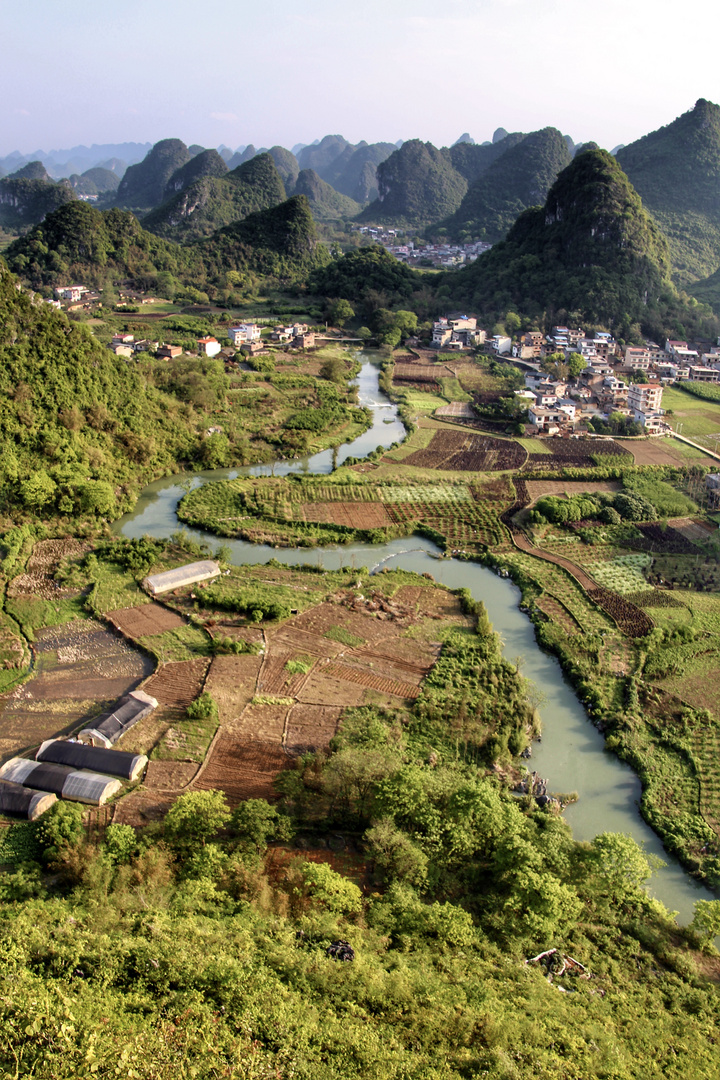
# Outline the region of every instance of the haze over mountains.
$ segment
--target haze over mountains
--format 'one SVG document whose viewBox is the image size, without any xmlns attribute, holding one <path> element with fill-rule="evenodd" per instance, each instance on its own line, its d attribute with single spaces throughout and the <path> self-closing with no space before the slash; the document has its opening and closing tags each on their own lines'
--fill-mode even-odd
<svg viewBox="0 0 720 1080">
<path fill-rule="evenodd" d="M 340 135 L 328 135 L 310 145 L 297 144 L 292 150 L 279 146 L 206 149 L 172 137 L 147 148 L 137 144 L 112 145 L 53 152 L 54 170 L 58 158 L 82 163 L 112 152 L 116 154 L 58 180 L 41 158 L 20 163 L 19 155 L 11 155 L 14 173 L 0 180 L 0 226 L 23 232 L 66 203 L 91 198 L 99 208 L 132 210 L 148 233 L 183 244 L 193 244 L 258 212 L 280 206 L 289 196 L 303 196 L 318 224 L 344 229 L 347 222 L 398 227 L 417 237 L 455 242 L 517 240 L 515 224 L 529 208 L 542 206 L 559 178 L 591 143 L 578 146 L 555 127 L 527 133 L 496 129 L 492 140 L 478 145 L 466 131 L 452 146 L 439 148 L 415 138 L 403 143 L 350 143 Z M 696 282 L 701 298 L 719 303 L 717 272 L 720 265 L 720 108 L 701 98 L 692 109 L 661 129 L 617 150 L 615 160 L 667 242 L 670 274 L 676 285 L 692 290 Z M 140 160 L 129 162 L 116 157 L 121 151 Z"/>
</svg>

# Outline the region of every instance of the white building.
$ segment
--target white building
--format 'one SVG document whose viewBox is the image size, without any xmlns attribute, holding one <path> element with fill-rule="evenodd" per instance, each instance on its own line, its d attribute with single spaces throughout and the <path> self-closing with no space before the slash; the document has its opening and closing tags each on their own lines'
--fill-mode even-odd
<svg viewBox="0 0 720 1080">
<path fill-rule="evenodd" d="M 258 324 L 252 323 L 244 323 L 228 329 L 228 336 L 233 345 L 238 346 L 250 342 L 255 342 L 260 341 L 261 335 L 261 330 Z"/>
<path fill-rule="evenodd" d="M 216 356 L 221 350 L 221 346 L 217 339 L 211 336 L 207 336 L 197 340 L 198 348 L 200 353 L 209 357 Z"/>
</svg>

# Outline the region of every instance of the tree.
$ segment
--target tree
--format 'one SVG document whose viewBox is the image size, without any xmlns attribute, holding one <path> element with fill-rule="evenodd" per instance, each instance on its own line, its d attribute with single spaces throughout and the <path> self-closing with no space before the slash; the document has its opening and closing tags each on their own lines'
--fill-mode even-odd
<svg viewBox="0 0 720 1080">
<path fill-rule="evenodd" d="M 641 888 L 654 871 L 664 864 L 658 857 L 646 854 L 640 846 L 630 837 L 623 834 L 606 832 L 598 835 L 593 842 L 593 848 L 598 865 L 612 895 L 622 895 L 627 888 Z"/>
<path fill-rule="evenodd" d="M 699 900 L 694 904 L 695 911 L 693 919 L 690 925 L 692 930 L 696 933 L 701 940 L 702 949 L 707 949 L 716 937 L 720 936 L 720 900 Z"/>
<path fill-rule="evenodd" d="M 269 842 L 277 840 L 288 841 L 292 835 L 292 823 L 289 818 L 281 814 L 264 799 L 248 799 L 240 804 L 232 814 L 230 825 L 231 831 L 240 838 L 243 846 L 254 847 L 259 854 L 265 850 Z"/>
<path fill-rule="evenodd" d="M 308 895 L 332 913 L 338 915 L 356 914 L 362 910 L 362 893 L 358 886 L 342 875 L 333 870 L 327 863 L 305 863 L 302 868 L 302 876 Z"/>
<path fill-rule="evenodd" d="M 37 826 L 37 836 L 45 861 L 50 861 L 58 855 L 62 849 L 77 846 L 84 837 L 84 828 L 82 823 L 83 807 L 77 803 L 58 801 L 45 812 Z"/>
<path fill-rule="evenodd" d="M 28 508 L 37 511 L 43 511 L 54 498 L 57 488 L 55 482 L 43 468 L 33 473 L 20 484 L 20 491 L 23 501 Z"/>
<path fill-rule="evenodd" d="M 115 823 L 108 825 L 105 834 L 104 848 L 113 862 L 119 864 L 127 863 L 131 859 L 137 848 L 137 838 L 134 828 L 127 824 Z"/>
<path fill-rule="evenodd" d="M 567 363 L 568 371 L 571 377 L 576 378 L 585 370 L 586 362 L 580 353 L 573 353 L 568 358 Z"/>
<path fill-rule="evenodd" d="M 204 846 L 209 838 L 213 835 L 229 821 L 231 814 L 223 792 L 214 790 L 192 792 L 182 795 L 171 806 L 166 816 L 164 826 L 165 836 L 173 847 L 182 851 L 188 850 L 198 845 Z"/>
<path fill-rule="evenodd" d="M 328 321 L 333 325 L 342 328 L 347 321 L 355 317 L 355 311 L 349 302 L 344 299 L 337 299 L 330 304 L 328 310 Z"/>
</svg>

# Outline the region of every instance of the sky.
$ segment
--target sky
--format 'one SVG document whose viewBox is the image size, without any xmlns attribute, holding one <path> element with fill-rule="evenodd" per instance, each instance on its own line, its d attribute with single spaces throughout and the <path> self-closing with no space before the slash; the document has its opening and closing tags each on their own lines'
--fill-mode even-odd
<svg viewBox="0 0 720 1080">
<path fill-rule="evenodd" d="M 95 143 L 152 142 L 171 136 L 206 146 L 293 146 L 337 133 L 354 143 L 420 138 L 442 147 L 467 132 L 479 143 L 490 138 L 497 127 L 527 132 L 552 125 L 579 142 L 593 140 L 609 150 L 672 121 L 702 97 L 720 103 L 720 70 L 708 52 L 703 63 L 703 27 L 711 34 L 715 22 L 711 0 L 601 0 L 359 0 L 114 0 L 109 5 L 100 0 L 30 0 L 26 5 L 0 0 L 0 33 L 2 37 L 0 157 L 18 149 L 22 154 Z"/>
</svg>

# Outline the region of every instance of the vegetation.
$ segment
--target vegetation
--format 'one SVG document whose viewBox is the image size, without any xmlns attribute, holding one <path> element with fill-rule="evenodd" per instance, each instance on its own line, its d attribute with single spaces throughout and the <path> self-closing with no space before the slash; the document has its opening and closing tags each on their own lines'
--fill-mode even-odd
<svg viewBox="0 0 720 1080">
<path fill-rule="evenodd" d="M 159 205 L 165 194 L 166 187 L 172 176 L 183 166 L 188 163 L 192 156 L 186 145 L 180 139 L 165 139 L 155 144 L 148 152 L 143 161 L 128 167 L 123 176 L 116 193 L 116 205 L 134 209 L 147 210 Z"/>
<path fill-rule="evenodd" d="M 438 224 L 450 238 L 462 241 L 477 238 L 493 243 L 503 239 L 521 212 L 544 201 L 557 176 L 572 160 L 566 141 L 556 128 L 547 128 L 526 136 L 516 146 L 507 148 L 471 185 L 455 213 Z M 437 225 L 428 230 L 433 236 L 439 231 Z"/>
<path fill-rule="evenodd" d="M 642 199 L 645 206 L 659 224 L 668 239 L 672 260 L 674 277 L 678 284 L 695 292 L 692 282 L 714 272 L 720 262 L 720 215 L 716 195 L 720 174 L 720 107 L 700 98 L 693 108 L 669 124 L 620 149 L 617 154 L 618 161 Z"/>
<path fill-rule="evenodd" d="M 41 221 L 47 214 L 76 199 L 73 189 L 69 184 L 52 182 L 49 177 L 33 178 L 15 175 L 0 179 L 0 227 L 11 229 L 24 229 Z"/>
<path fill-rule="evenodd" d="M 229 173 L 218 153 L 213 152 L 224 168 L 223 172 L 216 166 L 215 159 L 208 161 L 200 155 L 189 162 L 171 178 L 168 184 L 166 201 L 143 218 L 143 227 L 159 236 L 184 243 L 190 243 L 210 235 L 220 228 L 246 218 L 249 214 L 274 207 L 285 200 L 285 189 L 280 175 L 270 154 L 260 154 Z"/>
<path fill-rule="evenodd" d="M 702 336 L 717 334 L 717 322 L 708 310 L 678 295 L 669 280 L 670 265 L 666 242 L 614 158 L 602 150 L 587 150 L 579 154 L 555 181 L 543 208 L 527 210 L 519 217 L 505 241 L 494 246 L 467 269 L 441 278 L 441 291 L 446 291 L 450 302 L 469 303 L 489 315 L 513 309 L 541 321 L 565 318 L 599 322 L 611 328 L 617 336 L 634 341 L 642 333 L 660 340 L 683 327 L 683 334 Z"/>
</svg>

